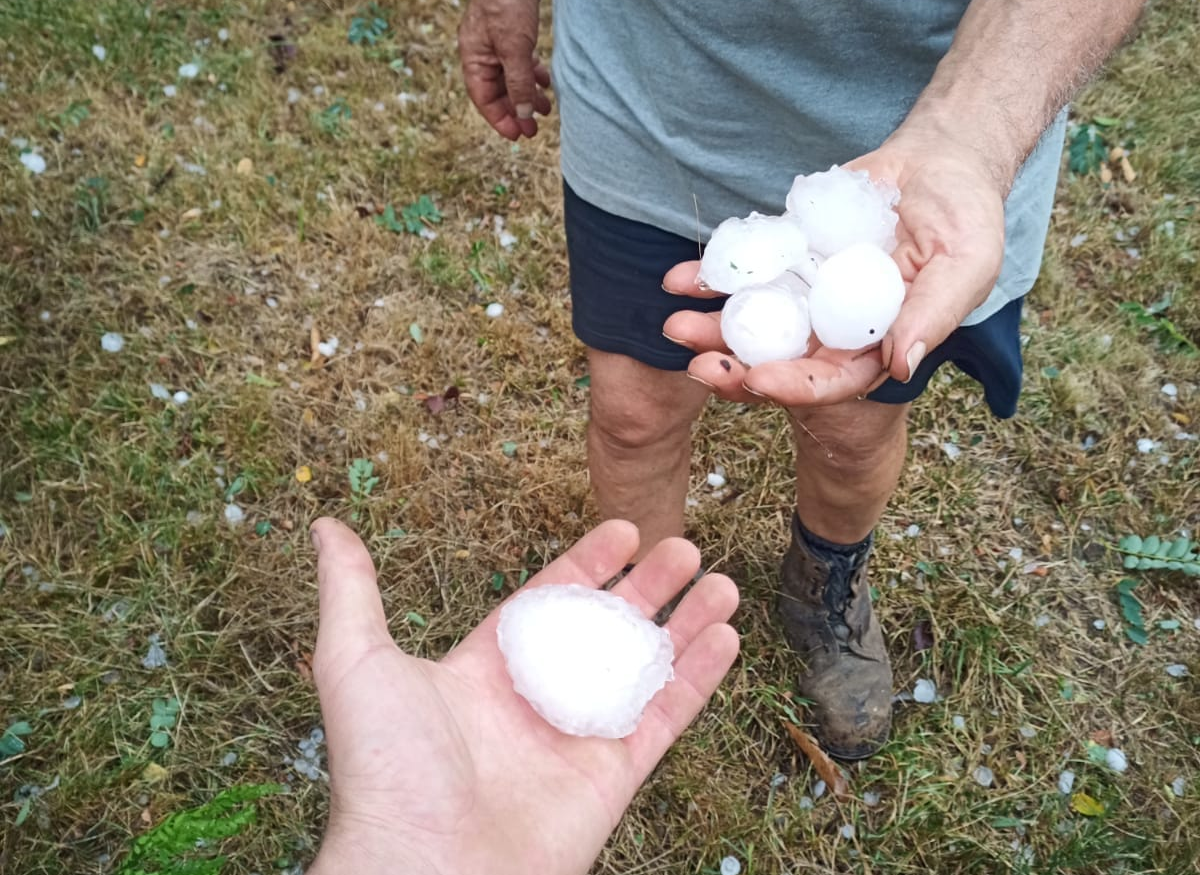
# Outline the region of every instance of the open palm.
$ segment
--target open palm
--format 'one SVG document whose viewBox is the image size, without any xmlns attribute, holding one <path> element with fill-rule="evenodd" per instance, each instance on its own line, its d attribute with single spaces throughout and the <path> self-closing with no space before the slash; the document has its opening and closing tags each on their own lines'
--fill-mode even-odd
<svg viewBox="0 0 1200 875">
<path fill-rule="evenodd" d="M 846 166 L 869 171 L 873 179 L 888 179 L 900 188 L 898 244 L 893 254 L 908 288 L 899 316 L 879 345 L 855 352 L 816 347 L 807 358 L 767 363 L 751 369 L 731 358 L 720 334 L 720 313 L 680 312 L 667 319 L 664 334 L 698 353 L 690 364 L 688 373 L 711 386 L 720 397 L 740 401 L 771 399 L 786 406 L 803 407 L 838 403 L 869 392 L 889 377 L 906 382 L 926 352 L 938 346 L 989 293 L 1002 265 L 1004 233 L 1003 193 L 977 157 L 941 142 L 936 147 L 898 137 Z M 672 269 L 663 280 L 665 290 L 691 296 L 712 296 L 697 285 L 698 262 L 685 262 Z"/>
<path fill-rule="evenodd" d="M 692 588 L 667 623 L 676 650 L 675 678 L 652 700 L 636 733 L 620 740 L 566 736 L 547 724 L 513 689 L 496 642 L 497 610 L 439 663 L 401 653 L 390 638 L 369 554 L 355 535 L 341 523 L 325 519 L 313 525 L 314 539 L 319 543 L 320 615 L 315 671 L 329 745 L 333 810 L 326 840 L 312 873 L 356 870 L 356 875 L 377 871 L 585 873 L 648 773 L 708 700 L 737 654 L 736 632 L 725 623 L 737 605 L 737 588 L 723 575 L 707 575 Z M 598 586 L 618 573 L 638 547 L 635 526 L 612 520 L 598 527 L 529 582 L 527 587 L 575 582 Z M 651 617 L 681 589 L 700 565 L 696 548 L 680 538 L 661 543 L 612 590 Z"/>
</svg>

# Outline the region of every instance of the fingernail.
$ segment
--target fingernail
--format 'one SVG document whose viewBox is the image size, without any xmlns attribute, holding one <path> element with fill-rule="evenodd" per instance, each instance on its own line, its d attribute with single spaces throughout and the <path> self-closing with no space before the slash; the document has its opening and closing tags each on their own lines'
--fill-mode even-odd
<svg viewBox="0 0 1200 875">
<path fill-rule="evenodd" d="M 710 389 L 715 389 L 715 387 L 710 383 L 688 372 L 687 377 L 692 380 L 701 384 Z"/>
<path fill-rule="evenodd" d="M 520 103 L 522 104 L 517 104 L 515 108 L 518 119 L 529 119 L 533 117 L 533 105 L 530 103 Z"/>
<path fill-rule="evenodd" d="M 744 383 L 743 383 L 742 387 L 744 391 L 750 394 L 760 398 L 768 398 L 765 394 L 755 391 Z"/>
<path fill-rule="evenodd" d="M 926 344 L 922 341 L 918 341 L 910 347 L 906 356 L 906 360 L 909 370 L 909 377 L 903 382 L 908 383 L 915 374 L 917 368 L 926 354 Z"/>
<path fill-rule="evenodd" d="M 666 286 L 664 281 L 660 287 L 665 293 L 674 295 L 677 294 L 676 292 Z"/>
<path fill-rule="evenodd" d="M 678 345 L 687 347 L 688 345 L 683 341 L 671 336 L 663 331 L 662 336 L 669 341 Z"/>
<path fill-rule="evenodd" d="M 310 529 L 310 538 L 315 551 L 319 554 L 321 549 L 321 545 L 318 533 L 315 529 Z"/>
</svg>

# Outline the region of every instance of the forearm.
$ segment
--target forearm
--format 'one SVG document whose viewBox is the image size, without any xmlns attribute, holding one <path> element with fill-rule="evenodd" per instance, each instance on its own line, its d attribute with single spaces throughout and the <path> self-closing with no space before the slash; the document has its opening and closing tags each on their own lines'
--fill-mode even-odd
<svg viewBox="0 0 1200 875">
<path fill-rule="evenodd" d="M 1089 0 L 972 0 L 959 26 L 948 54 L 941 60 L 931 81 L 894 137 L 908 136 L 949 138 L 981 155 L 1002 192 L 1008 192 L 1017 171 L 1055 115 L 1121 43 L 1135 23 L 1146 0 L 1113 0 L 1099 5 Z"/>
</svg>

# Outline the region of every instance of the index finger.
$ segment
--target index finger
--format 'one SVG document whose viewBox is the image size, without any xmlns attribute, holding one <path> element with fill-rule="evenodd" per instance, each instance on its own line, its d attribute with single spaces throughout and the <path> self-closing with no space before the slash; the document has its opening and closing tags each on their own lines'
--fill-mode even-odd
<svg viewBox="0 0 1200 875">
<path fill-rule="evenodd" d="M 679 263 L 672 268 L 665 274 L 662 284 L 663 290 L 670 294 L 681 295 L 699 298 L 709 298 L 726 297 L 725 293 L 711 289 L 700 283 L 698 276 L 701 262 L 696 260 Z"/>
</svg>

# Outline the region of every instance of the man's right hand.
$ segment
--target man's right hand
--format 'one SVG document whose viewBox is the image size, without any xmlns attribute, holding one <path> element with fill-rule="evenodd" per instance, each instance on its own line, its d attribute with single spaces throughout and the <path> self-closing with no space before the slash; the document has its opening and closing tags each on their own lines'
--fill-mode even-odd
<svg viewBox="0 0 1200 875">
<path fill-rule="evenodd" d="M 538 126 L 533 114 L 548 114 L 552 105 L 544 90 L 550 86 L 549 70 L 538 59 L 535 53 L 539 26 L 538 0 L 470 0 L 458 30 L 459 53 L 468 95 L 485 120 L 502 136 L 510 140 L 535 136 Z"/>
</svg>

